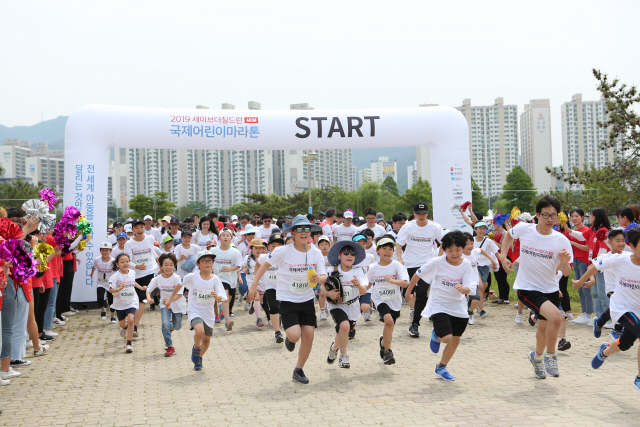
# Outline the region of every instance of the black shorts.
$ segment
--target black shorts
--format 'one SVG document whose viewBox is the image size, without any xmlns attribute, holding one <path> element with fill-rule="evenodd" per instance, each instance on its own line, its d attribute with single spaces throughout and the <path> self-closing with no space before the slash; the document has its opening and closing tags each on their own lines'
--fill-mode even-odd
<svg viewBox="0 0 640 427">
<path fill-rule="evenodd" d="M 280 313 L 283 327 L 285 330 L 292 326 L 298 325 L 302 326 L 305 325 L 317 327 L 315 307 L 313 298 L 308 301 L 299 303 L 286 301 L 280 301 Z"/>
<path fill-rule="evenodd" d="M 135 317 L 136 309 L 134 308 L 127 308 L 129 309 L 121 310 L 116 310 L 117 317 L 119 321 L 125 320 L 127 318 L 128 314 L 133 314 Z"/>
<path fill-rule="evenodd" d="M 428 291 L 430 285 L 420 278 L 416 284 L 416 285 L 412 291 L 412 294 L 416 294 L 419 292 L 422 294 L 426 295 Z M 414 275 L 420 267 L 416 267 L 414 268 L 407 268 L 408 275 L 410 280 L 412 279 Z"/>
<path fill-rule="evenodd" d="M 545 302 L 549 301 L 557 308 L 559 307 L 561 302 L 559 294 L 559 291 L 551 293 L 543 293 L 538 291 L 528 290 L 518 290 L 517 293 L 519 301 L 520 301 L 537 315 L 538 320 L 548 320 L 540 315 L 540 308 Z"/>
<path fill-rule="evenodd" d="M 276 297 L 276 289 L 266 289 L 264 296 L 264 300 L 266 300 L 270 315 L 279 314 L 280 312 L 280 305 Z"/>
<path fill-rule="evenodd" d="M 142 287 L 149 286 L 150 283 L 154 276 L 153 274 L 150 274 L 145 276 L 138 278 L 135 280 L 138 285 Z M 142 302 L 147 299 L 146 292 L 146 290 L 143 290 L 136 288 L 135 289 L 140 303 L 144 303 Z M 153 304 L 153 301 L 148 302 Z"/>
<path fill-rule="evenodd" d="M 231 285 L 229 283 L 223 282 L 222 283 L 223 287 L 226 291 L 230 291 L 231 289 Z"/>
<path fill-rule="evenodd" d="M 344 322 L 344 321 L 348 321 L 350 326 L 350 330 L 354 328 L 356 323 L 357 322 L 349 320 L 347 315 L 343 310 L 339 309 L 334 309 L 330 311 L 330 313 L 336 325 L 335 327 L 336 333 L 338 333 L 340 329 L 340 324 Z"/>
<path fill-rule="evenodd" d="M 377 308 L 379 315 L 379 320 L 384 323 L 384 317 L 386 314 L 390 314 L 393 320 L 393 321 L 395 325 L 396 321 L 400 316 L 400 311 L 395 311 L 389 308 L 389 306 L 385 303 L 380 303 L 377 307 Z"/>
<path fill-rule="evenodd" d="M 468 322 L 468 318 L 463 318 L 452 316 L 446 313 L 435 313 L 431 318 L 436 336 L 440 338 L 449 335 L 461 337 L 466 329 Z"/>
<path fill-rule="evenodd" d="M 623 326 L 623 332 L 621 337 L 616 341 L 621 351 L 625 351 L 632 347 L 636 339 L 640 339 L 640 319 L 635 314 L 631 312 L 627 312 L 619 318 L 617 323 Z"/>
</svg>

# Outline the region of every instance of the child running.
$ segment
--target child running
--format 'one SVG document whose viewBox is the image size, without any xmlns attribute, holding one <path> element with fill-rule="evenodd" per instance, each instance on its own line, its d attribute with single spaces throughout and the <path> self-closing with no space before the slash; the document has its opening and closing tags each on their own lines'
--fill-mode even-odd
<svg viewBox="0 0 640 427">
<path fill-rule="evenodd" d="M 175 254 L 162 254 L 159 258 L 159 262 L 161 274 L 153 278 L 147 290 L 147 299 L 151 299 L 151 294 L 156 288 L 160 290 L 162 329 L 162 333 L 165 340 L 165 357 L 171 357 L 175 352 L 175 348 L 173 347 L 171 335 L 174 330 L 180 330 L 182 326 L 182 317 L 186 312 L 186 301 L 183 296 L 183 288 L 177 293 L 178 297 L 173 303 L 168 306 L 166 305 L 174 290 L 180 283 L 181 278 L 174 271 L 178 263 Z"/>
<path fill-rule="evenodd" d="M 191 244 L 192 238 L 192 232 L 188 230 L 182 233 L 182 243 L 173 249 L 173 253 L 178 262 L 177 267 L 177 273 L 180 278 L 182 278 L 193 271 L 195 267 L 195 257 L 200 250 L 201 250 L 199 246 Z M 192 257 L 192 262 L 188 260 Z"/>
<path fill-rule="evenodd" d="M 328 260 L 328 256 L 331 245 L 331 239 L 326 235 L 322 235 L 317 242 L 317 246 L 320 250 L 325 260 L 325 268 L 328 270 L 331 265 Z M 320 309 L 320 321 L 327 321 L 326 296 L 326 295 L 322 293 L 319 294 L 318 301 Z"/>
<path fill-rule="evenodd" d="M 109 284 L 109 291 L 113 296 L 113 303 L 110 307 L 115 310 L 121 328 L 120 333 L 120 337 L 127 337 L 126 348 L 126 353 L 133 353 L 132 342 L 134 331 L 134 327 L 135 315 L 138 308 L 139 301 L 135 290 L 142 290 L 142 288 L 136 281 L 136 273 L 130 270 L 130 259 L 128 253 L 121 253 L 115 258 L 112 269 L 116 272 L 110 277 Z"/>
<path fill-rule="evenodd" d="M 467 304 L 465 295 L 475 294 L 478 286 L 478 276 L 474 274 L 471 262 L 463 257 L 463 250 L 467 243 L 467 236 L 460 231 L 455 230 L 445 234 L 441 241 L 445 256 L 434 258 L 418 269 L 412 278 L 406 293 L 412 297 L 411 290 L 421 278 L 426 283 L 430 283 L 430 294 L 425 308 L 421 315 L 426 318 L 431 318 L 433 325 L 430 344 L 431 351 L 438 354 L 441 342 L 446 343 L 440 362 L 436 367 L 434 372 L 436 376 L 446 381 L 452 381 L 456 379 L 447 371 L 447 366 L 454 354 L 460 342 L 460 338 L 464 332 L 468 323 Z"/>
<path fill-rule="evenodd" d="M 191 358 L 194 365 L 194 370 L 199 371 L 203 369 L 203 357 L 209 346 L 215 323 L 215 315 L 214 308 L 215 304 L 227 299 L 226 293 L 220 278 L 213 273 L 214 260 L 216 256 L 212 251 L 205 250 L 198 252 L 196 264 L 199 270 L 186 276 L 182 280 L 180 284 L 176 285 L 169 299 L 165 304 L 165 308 L 169 310 L 174 301 L 182 297 L 181 292 L 183 287 L 189 290 L 189 297 L 187 310 L 189 323 L 195 332 Z"/>
<path fill-rule="evenodd" d="M 94 259 L 94 264 L 90 276 L 92 279 L 94 274 L 98 270 L 97 283 L 97 301 L 98 305 L 101 309 L 101 320 L 106 320 L 106 308 L 113 304 L 113 296 L 111 292 L 109 292 L 109 278 L 114 274 L 113 266 L 114 258 L 111 257 L 112 247 L 111 243 L 107 242 L 103 242 L 100 246 L 100 252 L 101 256 Z M 110 308 L 111 314 L 111 323 L 116 324 L 115 315 L 115 309 Z M 107 294 L 107 298 L 105 301 L 105 294 Z"/>
<path fill-rule="evenodd" d="M 360 268 L 366 276 L 370 265 L 374 263 L 374 255 L 370 251 L 371 247 L 375 249 L 375 245 L 370 244 L 369 237 L 374 238 L 367 235 L 373 235 L 373 231 L 366 229 L 362 232 L 354 236 L 352 240 L 360 245 L 365 251 L 365 257 L 359 262 L 354 265 L 354 268 Z M 367 322 L 371 320 L 371 294 L 369 292 L 360 297 L 360 308 L 362 313 L 364 313 L 364 321 Z M 354 325 L 350 332 L 349 338 L 354 339 L 356 330 Z"/>
<path fill-rule="evenodd" d="M 275 342 L 280 343 L 284 342 L 284 338 L 280 330 L 280 314 L 279 303 L 276 296 L 277 272 L 278 267 L 272 266 L 268 270 L 266 275 L 261 278 L 265 285 L 264 301 L 266 299 L 266 306 L 269 311 L 270 317 L 275 334 Z M 284 240 L 281 234 L 275 233 L 269 237 L 268 246 L 270 253 L 272 253 L 279 247 L 284 246 Z M 261 265 L 268 260 L 268 254 L 261 254 L 255 267 L 258 271 Z"/>
<path fill-rule="evenodd" d="M 479 289 L 479 300 L 478 298 L 480 318 L 483 319 L 489 314 L 484 309 L 484 304 L 485 294 L 488 293 L 488 281 L 491 270 L 496 268 L 497 264 L 493 259 L 499 248 L 494 241 L 486 237 L 487 225 L 484 221 L 477 221 L 474 226 L 474 230 L 476 234 L 474 241 L 474 248 L 481 248 L 484 252 L 477 260 L 477 270 L 480 276 Z M 473 324 L 472 318 L 470 318 L 470 324 Z M 473 309 L 470 309 L 473 313 Z"/>
<path fill-rule="evenodd" d="M 226 228 L 221 231 L 219 236 L 220 242 L 219 246 L 214 247 L 211 252 L 215 257 L 215 270 L 225 290 L 225 296 L 227 297 L 222 299 L 222 313 L 227 331 L 231 331 L 234 323 L 230 316 L 232 312 L 238 280 L 237 275 L 237 271 L 242 267 L 242 256 L 238 250 L 230 245 L 233 237 L 231 230 Z"/>
<path fill-rule="evenodd" d="M 250 253 L 246 255 L 243 261 L 243 267 L 246 277 L 247 282 L 252 282 L 255 271 L 259 266 L 258 258 L 261 256 L 262 249 L 264 246 L 261 239 L 255 238 L 250 241 Z M 266 285 L 262 279 L 258 286 L 258 295 L 256 300 L 252 301 L 248 299 L 247 300 L 251 305 L 249 312 L 249 314 L 253 314 L 255 311 L 256 319 L 256 325 L 260 328 L 264 326 L 261 316 L 261 305 L 266 289 Z"/>
<path fill-rule="evenodd" d="M 392 336 L 396 320 L 400 315 L 402 300 L 402 288 L 407 288 L 409 278 L 405 268 L 397 261 L 392 259 L 396 243 L 393 238 L 384 236 L 377 239 L 376 248 L 379 259 L 378 263 L 371 265 L 367 274 L 367 278 L 372 285 L 371 292 L 372 300 L 378 311 L 380 321 L 384 323 L 383 335 L 379 337 L 380 355 L 385 365 L 390 365 L 395 363 L 394 355 L 391 349 Z"/>
</svg>

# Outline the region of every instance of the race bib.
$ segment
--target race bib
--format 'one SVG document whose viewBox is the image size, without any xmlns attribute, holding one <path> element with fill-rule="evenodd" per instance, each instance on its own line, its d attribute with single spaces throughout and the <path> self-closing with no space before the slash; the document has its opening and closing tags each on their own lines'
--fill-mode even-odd
<svg viewBox="0 0 640 427">
<path fill-rule="evenodd" d="M 203 290 L 197 290 L 196 292 L 198 304 L 213 304 L 215 300 L 211 294 L 211 291 Z"/>
<path fill-rule="evenodd" d="M 381 300 L 385 301 L 388 300 L 395 299 L 396 297 L 397 286 L 395 285 L 390 284 L 388 285 L 383 285 L 377 286 L 377 291 L 379 296 Z"/>
<path fill-rule="evenodd" d="M 345 303 L 355 299 L 358 295 L 359 293 L 357 288 L 353 286 L 350 286 L 346 285 L 348 286 L 343 286 L 342 290 L 343 296 L 343 303 Z"/>
<path fill-rule="evenodd" d="M 268 274 L 268 278 L 269 282 L 274 283 L 277 281 L 277 276 L 275 272 L 269 272 Z"/>
<path fill-rule="evenodd" d="M 125 288 L 119 292 L 119 296 L 121 300 L 128 301 L 133 300 L 136 293 L 134 289 L 132 288 Z"/>
<path fill-rule="evenodd" d="M 104 277 L 98 277 L 97 282 L 99 284 L 104 285 L 108 284 L 109 280 L 103 276 Z"/>
<path fill-rule="evenodd" d="M 147 267 L 150 263 L 150 258 L 149 254 L 144 254 L 146 255 L 139 255 L 135 256 L 135 263 L 136 265 L 145 264 Z"/>
<path fill-rule="evenodd" d="M 309 286 L 308 279 L 307 277 L 292 277 L 291 282 L 289 288 L 290 291 L 294 293 L 303 293 L 311 289 Z"/>
</svg>

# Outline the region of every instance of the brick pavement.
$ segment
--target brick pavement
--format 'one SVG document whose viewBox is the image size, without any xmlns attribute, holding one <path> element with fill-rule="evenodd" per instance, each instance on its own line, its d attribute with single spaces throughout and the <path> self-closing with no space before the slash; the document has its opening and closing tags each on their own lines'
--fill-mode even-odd
<svg viewBox="0 0 640 427">
<path fill-rule="evenodd" d="M 290 381 L 298 350 L 291 354 L 273 340 L 273 332 L 266 325 L 261 332 L 255 325 L 255 317 L 240 309 L 235 318 L 236 325 L 230 334 L 216 325 L 212 346 L 204 359 L 204 371 L 195 372 L 189 358 L 193 335 L 187 327 L 173 333 L 177 355 L 165 359 L 159 312 L 146 311 L 131 355 L 126 354 L 117 327 L 99 319 L 98 311 L 85 311 L 71 319 L 51 346 L 51 354 L 33 361 L 9 387 L 0 387 L 0 425 L 16 426 L 51 425 L 87 426 L 171 425 L 280 426 L 320 422 L 334 426 L 381 425 L 494 425 L 640 425 L 640 395 L 631 385 L 637 369 L 635 349 L 613 356 L 597 372 L 590 368 L 590 361 L 602 339 L 594 339 L 588 326 L 568 325 L 568 337 L 574 346 L 566 352 L 559 352 L 560 378 L 535 379 L 526 356 L 533 349 L 534 327 L 514 324 L 515 309 L 510 306 L 490 307 L 490 316 L 468 328 L 449 367 L 457 381 L 447 383 L 432 375 L 439 357 L 429 352 L 430 323 L 424 319 L 419 340 L 407 337 L 408 308 L 404 305 L 392 343 L 397 364 L 384 367 L 378 354 L 378 337 L 382 331 L 382 323 L 359 321 L 356 339 L 349 344 L 351 370 L 324 362 L 334 333 L 332 320 L 321 322 L 316 332 L 313 351 L 304 371 L 312 382 L 305 386 Z"/>
</svg>

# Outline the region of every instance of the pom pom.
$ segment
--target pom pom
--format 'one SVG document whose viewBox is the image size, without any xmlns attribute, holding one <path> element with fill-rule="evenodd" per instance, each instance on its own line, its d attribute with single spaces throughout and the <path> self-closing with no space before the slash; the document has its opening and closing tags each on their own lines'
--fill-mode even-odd
<svg viewBox="0 0 640 427">
<path fill-rule="evenodd" d="M 558 215 L 558 220 L 560 225 L 564 226 L 568 221 L 568 219 L 566 215 L 562 210 Z"/>
<path fill-rule="evenodd" d="M 40 242 L 42 243 L 38 243 L 34 249 L 34 255 L 35 259 L 41 261 L 37 267 L 38 272 L 45 272 L 48 268 L 48 261 L 49 263 L 48 257 L 54 253 L 54 248 L 50 245 L 46 243 Z"/>
<path fill-rule="evenodd" d="M 516 219 L 521 213 L 518 207 L 516 206 L 514 206 L 510 214 L 510 218 L 512 219 Z"/>
<path fill-rule="evenodd" d="M 515 227 L 519 222 L 520 224 L 520 220 L 516 218 L 517 219 L 512 219 L 511 222 L 512 227 Z"/>
<path fill-rule="evenodd" d="M 511 214 L 499 214 L 494 216 L 493 220 L 496 225 L 501 226 L 503 225 L 505 221 L 509 219 L 510 215 Z"/>
<path fill-rule="evenodd" d="M 54 227 L 53 236 L 56 242 L 61 249 L 63 257 L 71 252 L 70 247 L 73 241 L 70 237 L 76 235 L 78 231 L 76 224 L 82 215 L 74 206 L 67 206 L 62 217 L 56 226 Z"/>
<path fill-rule="evenodd" d="M 486 237 L 492 240 L 495 240 L 495 233 L 492 231 L 486 235 Z"/>
<path fill-rule="evenodd" d="M 27 252 L 24 247 L 24 243 L 22 240 L 10 239 L 0 243 L 0 258 L 11 263 L 11 272 L 10 276 L 17 282 L 24 283 L 30 278 L 35 276 L 37 272 L 35 265 L 35 260 L 32 254 Z"/>
<path fill-rule="evenodd" d="M 631 229 L 635 228 L 639 226 L 637 223 L 634 222 L 630 224 L 625 228 L 624 227 L 625 237 L 625 241 L 628 245 L 629 243 L 629 241 L 627 236 L 626 235 L 627 231 L 628 231 Z"/>
<path fill-rule="evenodd" d="M 91 235 L 92 231 L 92 227 L 90 223 L 88 222 L 84 216 L 82 214 L 78 222 L 77 227 L 78 231 L 84 236 L 86 236 Z"/>
<path fill-rule="evenodd" d="M 551 228 L 555 231 L 558 231 L 559 228 L 558 225 L 556 225 Z"/>
<path fill-rule="evenodd" d="M 460 205 L 460 209 L 463 209 L 461 210 L 466 211 L 468 208 L 472 203 L 469 201 L 467 201 Z"/>
<path fill-rule="evenodd" d="M 0 218 L 0 237 L 5 240 L 14 239 L 18 240 L 23 238 L 23 233 L 21 227 L 8 218 Z"/>
<path fill-rule="evenodd" d="M 606 239 L 607 239 L 609 232 L 608 228 L 602 227 L 596 231 L 595 236 L 597 240 L 602 241 Z"/>
<path fill-rule="evenodd" d="M 48 205 L 43 201 L 36 199 L 31 199 L 22 204 L 22 209 L 26 214 L 26 218 L 31 217 L 35 217 L 39 220 L 39 224 L 38 228 L 40 232 L 47 233 L 50 229 L 54 227 L 56 219 L 55 215 L 49 213 Z"/>
<path fill-rule="evenodd" d="M 453 202 L 451 206 L 451 211 L 457 211 L 459 210 L 461 206 L 459 202 Z"/>
<path fill-rule="evenodd" d="M 47 203 L 50 211 L 55 209 L 55 205 L 58 201 L 55 194 L 52 190 L 45 188 L 40 191 L 41 201 Z"/>
</svg>

